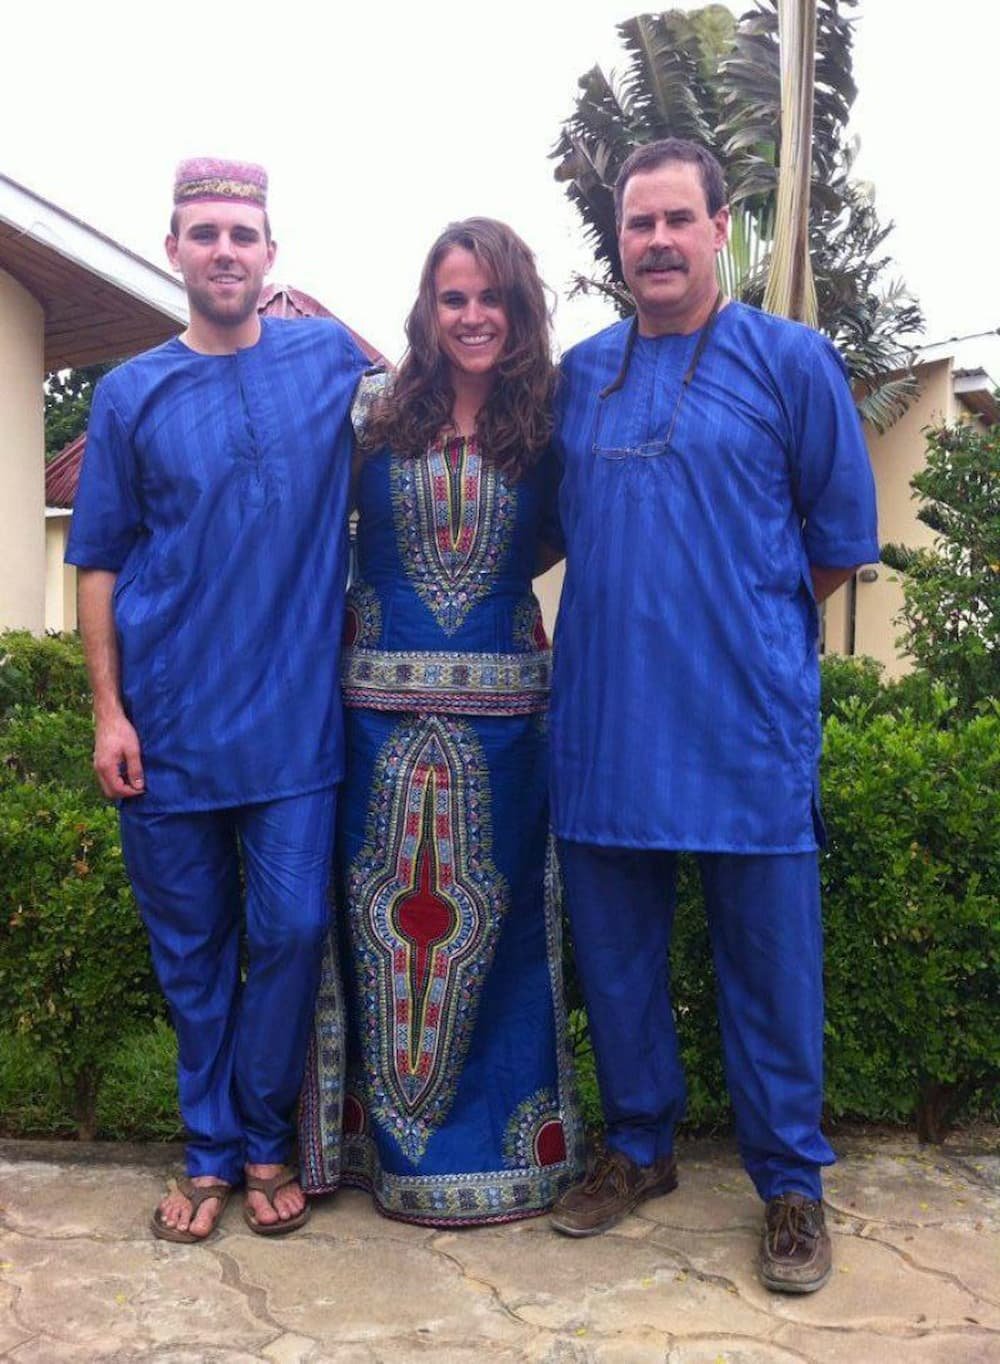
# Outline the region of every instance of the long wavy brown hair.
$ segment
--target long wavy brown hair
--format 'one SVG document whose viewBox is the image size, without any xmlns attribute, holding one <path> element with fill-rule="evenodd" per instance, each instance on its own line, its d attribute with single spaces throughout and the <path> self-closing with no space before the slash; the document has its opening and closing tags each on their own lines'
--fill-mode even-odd
<svg viewBox="0 0 1000 1364">
<path fill-rule="evenodd" d="M 550 319 L 543 287 L 530 249 L 505 223 L 478 216 L 448 225 L 433 245 L 423 267 L 417 299 L 405 323 L 408 348 L 386 395 L 374 405 L 361 442 L 367 451 L 387 445 L 404 455 L 419 456 L 451 425 L 454 396 L 449 365 L 441 350 L 437 323 L 436 272 L 447 252 L 457 247 L 471 252 L 500 295 L 507 317 L 509 332 L 492 391 L 477 417 L 476 435 L 481 453 L 513 479 L 535 462 L 547 443 L 553 428 L 552 405 L 555 375 L 550 352 Z"/>
</svg>

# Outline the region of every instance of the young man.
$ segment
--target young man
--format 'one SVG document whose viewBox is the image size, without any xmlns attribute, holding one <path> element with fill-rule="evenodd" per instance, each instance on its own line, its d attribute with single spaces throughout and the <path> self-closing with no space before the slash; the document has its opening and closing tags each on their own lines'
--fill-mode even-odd
<svg viewBox="0 0 1000 1364">
<path fill-rule="evenodd" d="M 819 1127 L 822 1096 L 822 955 L 817 846 L 822 837 L 816 778 L 820 745 L 816 604 L 877 553 L 873 483 L 864 441 L 842 365 L 830 344 L 813 331 L 721 298 L 714 266 L 729 223 L 719 164 L 698 145 L 672 140 L 643 146 L 626 161 L 615 188 L 621 258 L 638 314 L 577 346 L 565 357 L 560 439 L 566 469 L 561 496 L 568 565 L 557 630 L 552 710 L 553 806 L 579 971 L 587 1003 L 607 1124 L 607 1155 L 555 1208 L 555 1227 L 573 1236 L 601 1232 L 643 1200 L 676 1187 L 673 1135 L 685 1098 L 667 980 L 677 852 L 698 854 L 717 973 L 727 1076 L 744 1164 L 766 1206 L 760 1273 L 771 1289 L 804 1292 L 819 1288 L 830 1273 L 830 1245 L 823 1220 L 820 1168 L 834 1159 Z"/>
<path fill-rule="evenodd" d="M 350 402 L 366 360 L 342 326 L 329 320 L 288 323 L 258 318 L 256 302 L 276 252 L 266 212 L 266 176 L 260 166 L 200 159 L 178 167 L 166 253 L 187 287 L 191 321 L 181 336 L 120 366 L 98 384 L 66 559 L 79 567 L 79 619 L 94 694 L 95 768 L 104 793 L 119 802 L 124 856 L 178 1036 L 180 1106 L 188 1131 L 187 1176 L 156 1208 L 152 1231 L 167 1240 L 201 1241 L 215 1229 L 232 1185 L 246 1183 L 245 1217 L 256 1232 L 287 1231 L 301 1225 L 309 1213 L 288 1158 L 324 939 L 337 787 L 343 764 L 338 662 L 347 560 L 346 508 L 351 450 Z M 240 938 L 245 919 L 246 979 L 241 981 Z"/>
</svg>

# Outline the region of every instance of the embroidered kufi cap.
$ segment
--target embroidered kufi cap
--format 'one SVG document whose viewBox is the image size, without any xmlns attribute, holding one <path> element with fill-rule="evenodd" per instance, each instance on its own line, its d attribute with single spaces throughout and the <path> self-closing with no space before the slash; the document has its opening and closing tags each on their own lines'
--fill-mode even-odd
<svg viewBox="0 0 1000 1364">
<path fill-rule="evenodd" d="M 211 158 L 196 158 L 182 161 L 176 169 L 174 185 L 174 206 L 203 201 L 234 201 L 247 203 L 266 210 L 268 178 L 264 168 L 252 163 Z"/>
</svg>

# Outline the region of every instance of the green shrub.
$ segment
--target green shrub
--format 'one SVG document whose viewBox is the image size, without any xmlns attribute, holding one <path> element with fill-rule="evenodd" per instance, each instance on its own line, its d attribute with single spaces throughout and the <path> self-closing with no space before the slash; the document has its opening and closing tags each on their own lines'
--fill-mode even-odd
<svg viewBox="0 0 1000 1364">
<path fill-rule="evenodd" d="M 128 1033 L 122 1038 L 109 1058 L 100 1089 L 97 1106 L 97 1127 L 99 1135 L 110 1140 L 181 1140 L 185 1132 L 179 1114 L 176 1076 L 177 1062 L 177 1037 L 167 1021 L 161 1018 L 152 1025 Z"/>
<path fill-rule="evenodd" d="M 50 1057 L 70 1098 L 81 1136 L 94 1134 L 97 1089 L 111 1052 L 124 1032 L 160 1012 L 159 997 L 152 979 L 145 934 L 125 876 L 114 808 L 95 805 L 69 789 L 19 782 L 7 776 L 0 785 L 0 1016 L 5 1030 L 29 1038 L 38 1052 Z"/>
<path fill-rule="evenodd" d="M 68 709 L 90 714 L 90 693 L 80 640 L 76 635 L 51 634 L 38 638 L 24 631 L 0 631 L 0 720 L 4 720 L 15 706 L 43 706 L 49 710 Z"/>
<path fill-rule="evenodd" d="M 995 1084 L 1000 1071 L 997 1019 L 1000 950 L 1000 715 L 963 720 L 943 686 L 919 671 L 886 686 L 874 661 L 830 658 L 823 661 L 823 710 L 829 718 L 821 781 L 831 844 L 822 859 L 827 973 L 827 1099 L 832 1115 L 904 1122 L 915 1113 L 922 1137 L 940 1137 L 955 1109 L 999 1118 Z M 150 971 L 145 935 L 124 874 L 115 811 L 100 800 L 90 768 L 92 739 L 85 673 L 75 638 L 0 635 L 0 1101 L 17 1131 L 63 1132 L 71 1117 L 81 1135 L 173 1137 L 178 1128 L 173 1076 L 174 1045 Z M 673 991 L 689 1090 L 688 1122 L 701 1129 L 728 1121 L 708 936 L 694 859 L 681 857 L 672 959 Z M 572 958 L 566 954 L 567 987 L 586 1117 L 597 1122 L 601 1110 Z"/>
<path fill-rule="evenodd" d="M 883 665 L 868 657 L 829 655 L 821 661 L 821 713 L 824 723 L 833 716 L 852 724 L 863 723 L 883 714 L 902 716 L 906 712 L 913 718 L 935 725 L 949 724 L 961 718 L 956 713 L 956 702 L 944 685 L 922 669 L 918 668 L 896 680 L 887 683 L 882 680 Z"/>
<path fill-rule="evenodd" d="M 821 715 L 824 722 L 847 706 L 855 715 L 860 707 L 867 714 L 881 713 L 885 704 L 885 689 L 882 683 L 883 665 L 868 656 L 849 656 L 830 654 L 821 659 Z"/>
<path fill-rule="evenodd" d="M 962 716 L 975 715 L 988 698 L 1000 698 L 1000 427 L 961 423 L 926 432 L 927 448 L 921 466 L 910 481 L 914 496 L 920 499 L 915 516 L 934 533 L 933 546 L 916 548 L 884 544 L 881 559 L 901 573 L 904 602 L 898 621 L 904 628 L 903 643 L 915 661 L 943 684 Z"/>
<path fill-rule="evenodd" d="M 944 685 L 922 669 L 915 670 L 886 685 L 883 712 L 901 717 L 905 711 L 914 719 L 933 725 L 951 724 L 961 720 L 956 701 Z"/>
<path fill-rule="evenodd" d="M 1000 1075 L 1000 1032 L 996 1026 L 1000 954 L 1000 722 L 985 717 L 944 730 L 907 717 L 879 716 L 869 724 L 852 726 L 833 719 L 827 727 L 822 788 L 831 843 L 822 863 L 826 928 L 828 1101 L 832 1112 L 900 1120 L 916 1112 L 918 1129 L 924 1139 L 940 1138 L 956 1105 Z"/>
<path fill-rule="evenodd" d="M 582 1119 L 587 1129 L 594 1129 L 601 1126 L 603 1118 L 601 1099 L 596 1074 L 596 1064 L 591 1044 L 585 1011 L 581 1007 L 568 1010 L 569 1039 L 573 1055 L 577 1095 L 579 1100 Z"/>
<path fill-rule="evenodd" d="M 184 1134 L 178 1111 L 176 1084 L 176 1037 L 168 1024 L 161 1020 L 124 1035 L 109 1053 L 96 1104 L 96 1133 L 99 1138 L 110 1140 L 179 1140 Z M 29 1036 L 0 1035 L 0 1136 L 31 1136 L 74 1135 L 77 1127 L 69 1101 L 52 1061 L 37 1050 Z"/>
<path fill-rule="evenodd" d="M 715 975 L 696 859 L 685 854 L 678 860 L 677 903 L 671 952 L 672 991 L 681 1058 L 685 1068 L 688 1093 L 686 1119 L 688 1125 L 702 1129 L 725 1127 L 731 1119 L 731 1109 L 725 1082 L 715 994 Z"/>
<path fill-rule="evenodd" d="M 93 741 L 93 724 L 89 713 L 68 709 L 49 711 L 40 707 L 17 706 L 9 713 L 5 723 L 0 726 L 0 761 L 21 780 L 35 783 L 55 783 L 103 804 L 92 765 Z"/>
<path fill-rule="evenodd" d="M 28 1036 L 0 1031 L 0 1137 L 71 1136 L 75 1134 L 76 1126 L 67 1098 L 51 1059 L 38 1049 Z"/>
</svg>

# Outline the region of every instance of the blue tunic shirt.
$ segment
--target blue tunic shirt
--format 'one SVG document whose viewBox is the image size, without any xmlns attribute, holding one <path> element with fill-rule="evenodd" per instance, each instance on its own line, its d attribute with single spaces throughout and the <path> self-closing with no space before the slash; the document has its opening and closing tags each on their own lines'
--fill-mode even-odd
<svg viewBox="0 0 1000 1364">
<path fill-rule="evenodd" d="M 746 853 L 800 852 L 816 848 L 816 773 L 820 748 L 817 619 L 809 565 L 848 567 L 877 559 L 874 483 L 860 424 L 841 361 L 828 341 L 809 329 L 733 302 L 721 311 L 687 390 L 681 386 L 700 334 L 638 339 L 623 387 L 602 399 L 598 394 L 619 375 L 630 323 L 618 323 L 571 350 L 564 359 L 559 446 L 565 466 L 560 505 L 567 546 L 567 571 L 555 638 L 552 722 L 554 828 L 561 838 L 604 845 Z"/>
<path fill-rule="evenodd" d="M 264 320 L 258 344 L 229 355 L 202 355 L 175 339 L 118 367 L 97 385 L 66 558 L 72 564 L 117 573 L 114 600 L 124 706 L 140 737 L 146 783 L 145 810 L 174 811 L 219 808 L 299 794 L 335 783 L 343 774 L 342 723 L 337 679 L 347 561 L 346 512 L 352 442 L 349 403 L 367 361 L 343 327 L 329 320 Z"/>
</svg>

